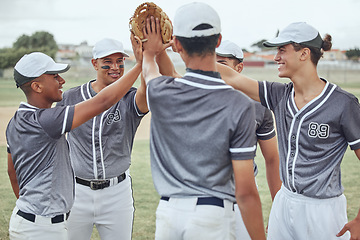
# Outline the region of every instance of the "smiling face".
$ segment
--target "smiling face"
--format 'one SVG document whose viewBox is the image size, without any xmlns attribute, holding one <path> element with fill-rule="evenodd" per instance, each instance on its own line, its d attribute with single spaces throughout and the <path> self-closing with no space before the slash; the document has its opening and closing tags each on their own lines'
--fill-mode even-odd
<svg viewBox="0 0 360 240">
<path fill-rule="evenodd" d="M 277 63 L 278 65 L 279 77 L 284 78 L 286 77 L 291 79 L 295 73 L 299 70 L 300 65 L 300 57 L 302 52 L 300 51 L 295 51 L 295 50 L 292 44 L 288 44 L 283 46 L 278 47 L 278 49 L 277 54 L 276 54 L 274 59 Z"/>
<path fill-rule="evenodd" d="M 110 55 L 103 58 L 96 59 L 92 59 L 92 63 L 94 68 L 97 72 L 97 81 L 99 81 L 105 86 L 109 85 L 117 80 L 124 75 L 124 58 L 123 54 L 119 53 L 115 53 Z"/>
<path fill-rule="evenodd" d="M 58 102 L 62 100 L 62 86 L 65 82 L 65 81 L 60 75 L 56 74 L 44 74 L 38 79 L 39 83 L 43 86 L 42 91 L 43 96 L 50 102 Z"/>
</svg>

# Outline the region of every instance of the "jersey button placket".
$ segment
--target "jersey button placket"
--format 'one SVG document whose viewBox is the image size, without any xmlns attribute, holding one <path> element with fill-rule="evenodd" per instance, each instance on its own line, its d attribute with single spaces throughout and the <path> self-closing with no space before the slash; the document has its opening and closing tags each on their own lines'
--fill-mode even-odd
<svg viewBox="0 0 360 240">
<path fill-rule="evenodd" d="M 295 124 L 294 124 L 290 138 L 290 151 L 289 166 L 289 170 L 288 168 L 289 174 L 289 181 L 290 189 L 294 192 L 296 192 L 296 189 L 294 189 L 293 182 L 292 183 L 293 175 L 296 173 L 292 171 L 294 170 L 293 166 L 295 163 L 295 155 L 297 146 L 296 145 L 296 129 L 298 128 L 299 124 L 300 117 L 296 115 L 295 120 Z"/>
</svg>

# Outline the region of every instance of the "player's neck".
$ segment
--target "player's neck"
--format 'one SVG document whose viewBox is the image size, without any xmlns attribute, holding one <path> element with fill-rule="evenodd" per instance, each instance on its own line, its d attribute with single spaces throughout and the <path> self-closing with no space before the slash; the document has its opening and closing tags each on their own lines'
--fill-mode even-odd
<svg viewBox="0 0 360 240">
<path fill-rule="evenodd" d="M 105 85 L 101 80 L 100 82 L 97 78 L 97 80 L 92 82 L 91 85 L 92 89 L 97 93 L 98 93 L 108 85 Z"/>
<path fill-rule="evenodd" d="M 298 79 L 297 81 L 293 81 L 294 85 L 294 99 L 297 106 L 300 109 L 306 105 L 309 102 L 315 98 L 319 95 L 320 95 L 324 88 L 326 83 L 318 77 L 317 73 L 316 75 L 310 76 L 306 79 L 302 78 L 302 81 Z"/>
<path fill-rule="evenodd" d="M 27 103 L 35 107 L 40 108 L 51 108 L 53 103 L 55 102 L 50 102 L 46 101 L 46 99 L 39 98 L 35 98 L 30 96 L 28 97 L 27 95 Z"/>
<path fill-rule="evenodd" d="M 196 70 L 211 71 L 216 71 L 216 58 L 215 53 L 214 55 L 198 56 L 186 57 L 184 60 L 186 67 L 189 68 Z"/>
</svg>

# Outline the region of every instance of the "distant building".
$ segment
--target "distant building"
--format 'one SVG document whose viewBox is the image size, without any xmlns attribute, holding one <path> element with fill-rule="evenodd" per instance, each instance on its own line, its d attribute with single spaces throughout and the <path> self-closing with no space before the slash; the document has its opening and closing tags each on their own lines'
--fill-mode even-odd
<svg viewBox="0 0 360 240">
<path fill-rule="evenodd" d="M 324 52 L 323 59 L 329 61 L 342 61 L 347 60 L 346 53 L 345 55 L 346 51 L 345 50 L 333 49 L 332 50 Z"/>
<path fill-rule="evenodd" d="M 56 60 L 58 61 L 70 63 L 73 65 L 89 65 L 90 62 L 92 57 L 92 50 L 93 46 L 89 46 L 87 42 L 85 41 L 81 43 L 79 44 L 81 45 L 67 44 L 60 44 L 58 45 L 59 49 L 56 55 Z"/>
</svg>

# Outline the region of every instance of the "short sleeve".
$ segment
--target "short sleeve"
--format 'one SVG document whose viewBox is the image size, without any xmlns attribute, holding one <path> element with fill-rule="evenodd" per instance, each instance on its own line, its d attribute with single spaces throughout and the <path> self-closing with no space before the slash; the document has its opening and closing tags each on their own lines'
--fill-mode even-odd
<svg viewBox="0 0 360 240">
<path fill-rule="evenodd" d="M 355 150 L 360 148 L 360 106 L 358 100 L 354 95 L 350 96 L 350 101 L 347 102 L 344 108 L 341 120 L 341 126 L 346 139 L 349 145 L 352 150 Z"/>
<path fill-rule="evenodd" d="M 70 131 L 72 127 L 73 118 L 74 114 L 74 106 L 61 106 L 52 108 L 45 109 L 41 109 L 38 113 L 37 118 L 38 116 L 38 121 L 39 123 L 47 134 L 51 137 L 55 139 L 56 139 L 60 138 L 63 134 Z"/>
<path fill-rule="evenodd" d="M 237 129 L 231 139 L 230 144 L 230 151 L 232 160 L 243 160 L 254 159 L 255 155 L 256 147 L 256 140 L 255 129 L 256 125 L 255 114 L 255 110 L 254 103 L 249 101 L 249 104 L 245 105 L 244 111 L 241 115 L 240 119 L 238 122 Z"/>
<path fill-rule="evenodd" d="M 292 83 L 286 84 L 275 82 L 270 82 L 262 81 L 264 82 L 259 82 L 259 95 L 261 104 L 265 107 L 269 109 L 274 110 L 280 101 L 284 96 L 285 93 L 289 87 L 292 87 Z"/>
<path fill-rule="evenodd" d="M 256 130 L 257 138 L 259 140 L 268 140 L 274 137 L 276 134 L 274 126 L 273 116 L 271 111 L 268 109 L 260 105 L 259 108 L 264 108 L 263 110 L 262 120 Z"/>
</svg>

